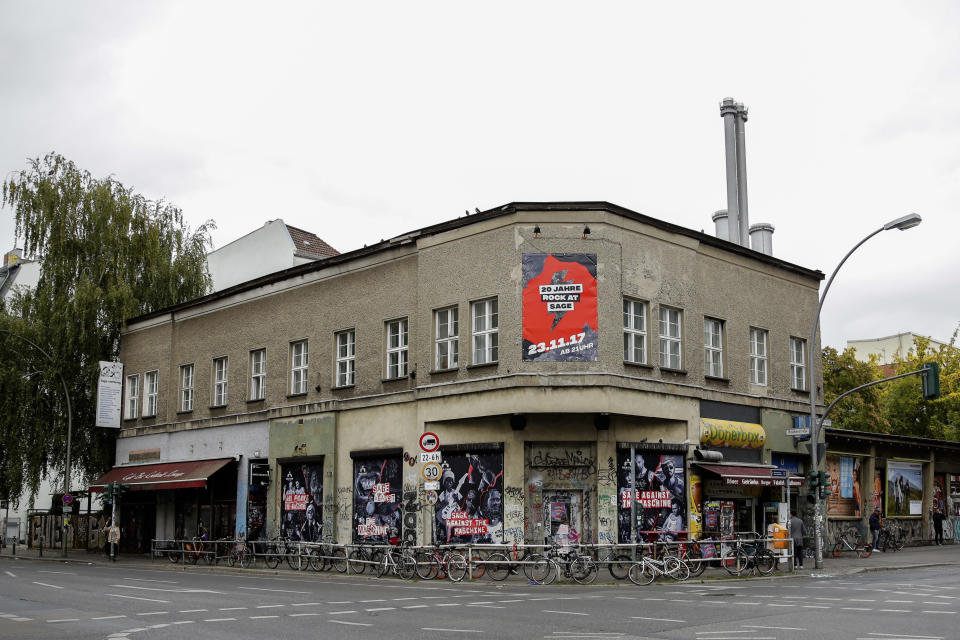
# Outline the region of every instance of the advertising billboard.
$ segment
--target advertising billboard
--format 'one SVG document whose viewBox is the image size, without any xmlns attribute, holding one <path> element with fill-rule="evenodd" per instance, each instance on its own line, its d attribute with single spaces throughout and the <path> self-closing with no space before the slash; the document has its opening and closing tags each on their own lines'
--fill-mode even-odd
<svg viewBox="0 0 960 640">
<path fill-rule="evenodd" d="M 597 267 L 595 254 L 524 254 L 522 260 L 523 289 L 522 334 L 523 361 L 548 361 L 571 362 L 598 361 Z"/>
<path fill-rule="evenodd" d="M 825 461 L 826 471 L 830 476 L 830 485 L 831 494 L 827 501 L 827 513 L 829 517 L 860 517 L 862 501 L 861 478 L 861 458 L 828 454 Z"/>
<path fill-rule="evenodd" d="M 888 460 L 887 465 L 886 500 L 886 517 L 920 517 L 922 513 L 923 488 L 922 479 L 922 463 L 893 460 Z"/>
</svg>

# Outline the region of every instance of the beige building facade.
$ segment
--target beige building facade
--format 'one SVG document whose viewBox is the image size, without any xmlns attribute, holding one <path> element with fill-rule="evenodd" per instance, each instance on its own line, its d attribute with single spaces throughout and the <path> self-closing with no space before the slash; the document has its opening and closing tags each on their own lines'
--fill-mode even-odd
<svg viewBox="0 0 960 640">
<path fill-rule="evenodd" d="M 199 460 L 228 460 L 208 481 L 171 489 L 145 480 L 126 500 L 146 534 L 161 539 L 192 535 L 196 526 L 217 534 L 365 542 L 400 538 L 418 542 L 513 542 L 556 536 L 587 542 L 625 542 L 634 537 L 698 535 L 721 527 L 708 510 L 712 498 L 731 503 L 738 528 L 759 527 L 766 503 L 783 501 L 786 487 L 770 469 L 779 466 L 801 474 L 808 450 L 783 432 L 809 411 L 805 348 L 823 274 L 601 201 L 597 203 L 517 203 L 421 229 L 359 250 L 287 269 L 127 323 L 120 356 L 125 368 L 124 412 L 116 459 L 117 469 L 142 469 L 155 478 L 176 475 L 175 464 Z M 696 448 L 723 453 L 723 463 L 698 465 Z M 425 457 L 420 443 L 424 434 L 434 434 L 440 448 Z"/>
</svg>

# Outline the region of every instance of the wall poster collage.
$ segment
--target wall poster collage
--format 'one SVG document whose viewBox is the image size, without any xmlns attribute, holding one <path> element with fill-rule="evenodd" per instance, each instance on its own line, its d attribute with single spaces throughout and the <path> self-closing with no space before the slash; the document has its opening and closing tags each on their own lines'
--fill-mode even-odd
<svg viewBox="0 0 960 640">
<path fill-rule="evenodd" d="M 861 459 L 857 457 L 827 454 L 825 462 L 826 471 L 830 476 L 830 485 L 831 494 L 827 501 L 827 516 L 832 517 L 860 517 L 862 505 L 861 472 Z"/>
<path fill-rule="evenodd" d="M 352 535 L 354 543 L 384 544 L 402 537 L 402 462 L 400 456 L 354 458 L 353 463 L 353 530 Z"/>
<path fill-rule="evenodd" d="M 637 502 L 636 508 L 638 541 L 675 540 L 688 531 L 687 521 L 684 456 L 680 454 L 655 453 L 637 451 L 635 456 L 634 483 L 635 497 L 631 495 L 631 462 L 629 449 L 620 448 L 617 455 L 619 504 L 618 509 L 618 542 L 631 543 L 631 504 L 634 497 Z"/>
<path fill-rule="evenodd" d="M 323 458 L 314 460 L 292 463 L 280 463 L 281 491 L 281 509 L 282 534 L 291 540 L 309 542 L 318 541 L 322 538 L 323 472 Z"/>
<path fill-rule="evenodd" d="M 598 360 L 597 254 L 523 254 L 522 261 L 523 284 L 522 303 L 522 361 L 544 361 L 581 362 Z"/>
<path fill-rule="evenodd" d="M 434 513 L 434 541 L 442 544 L 491 543 L 503 543 L 503 453 L 499 451 L 478 453 L 444 452 L 440 482 L 440 491 Z"/>
<path fill-rule="evenodd" d="M 886 500 L 885 514 L 889 517 L 918 517 L 922 515 L 923 484 L 922 479 L 922 463 L 893 460 L 887 460 Z"/>
</svg>

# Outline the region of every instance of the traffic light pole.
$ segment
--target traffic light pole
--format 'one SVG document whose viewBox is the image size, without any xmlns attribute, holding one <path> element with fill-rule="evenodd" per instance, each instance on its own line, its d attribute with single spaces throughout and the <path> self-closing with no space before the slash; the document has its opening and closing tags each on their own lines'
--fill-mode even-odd
<svg viewBox="0 0 960 640">
<path fill-rule="evenodd" d="M 117 522 L 117 504 L 120 492 L 120 488 L 118 483 L 114 482 L 112 486 L 112 500 L 111 531 L 109 532 L 110 538 L 110 556 L 112 560 L 116 560 L 116 552 L 113 532 L 114 528 L 118 528 L 119 526 Z"/>
</svg>

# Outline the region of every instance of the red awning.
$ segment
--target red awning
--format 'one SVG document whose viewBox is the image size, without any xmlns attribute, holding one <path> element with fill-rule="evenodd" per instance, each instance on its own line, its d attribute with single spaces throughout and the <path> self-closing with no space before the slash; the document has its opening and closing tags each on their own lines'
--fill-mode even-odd
<svg viewBox="0 0 960 640">
<path fill-rule="evenodd" d="M 782 477 L 773 477 L 773 471 L 780 471 L 772 468 L 729 465 L 719 465 L 697 464 L 699 468 L 720 477 L 724 485 L 733 486 L 758 486 L 763 487 L 776 486 L 781 487 L 786 486 L 789 471 Z M 799 476 L 789 476 L 791 487 L 802 486 L 803 478 Z"/>
<path fill-rule="evenodd" d="M 107 485 L 115 482 L 130 485 L 130 490 L 147 490 L 174 489 L 196 487 L 205 487 L 210 476 L 235 459 L 232 458 L 163 463 L 116 467 L 105 474 L 88 488 L 93 492 L 104 492 Z"/>
</svg>

